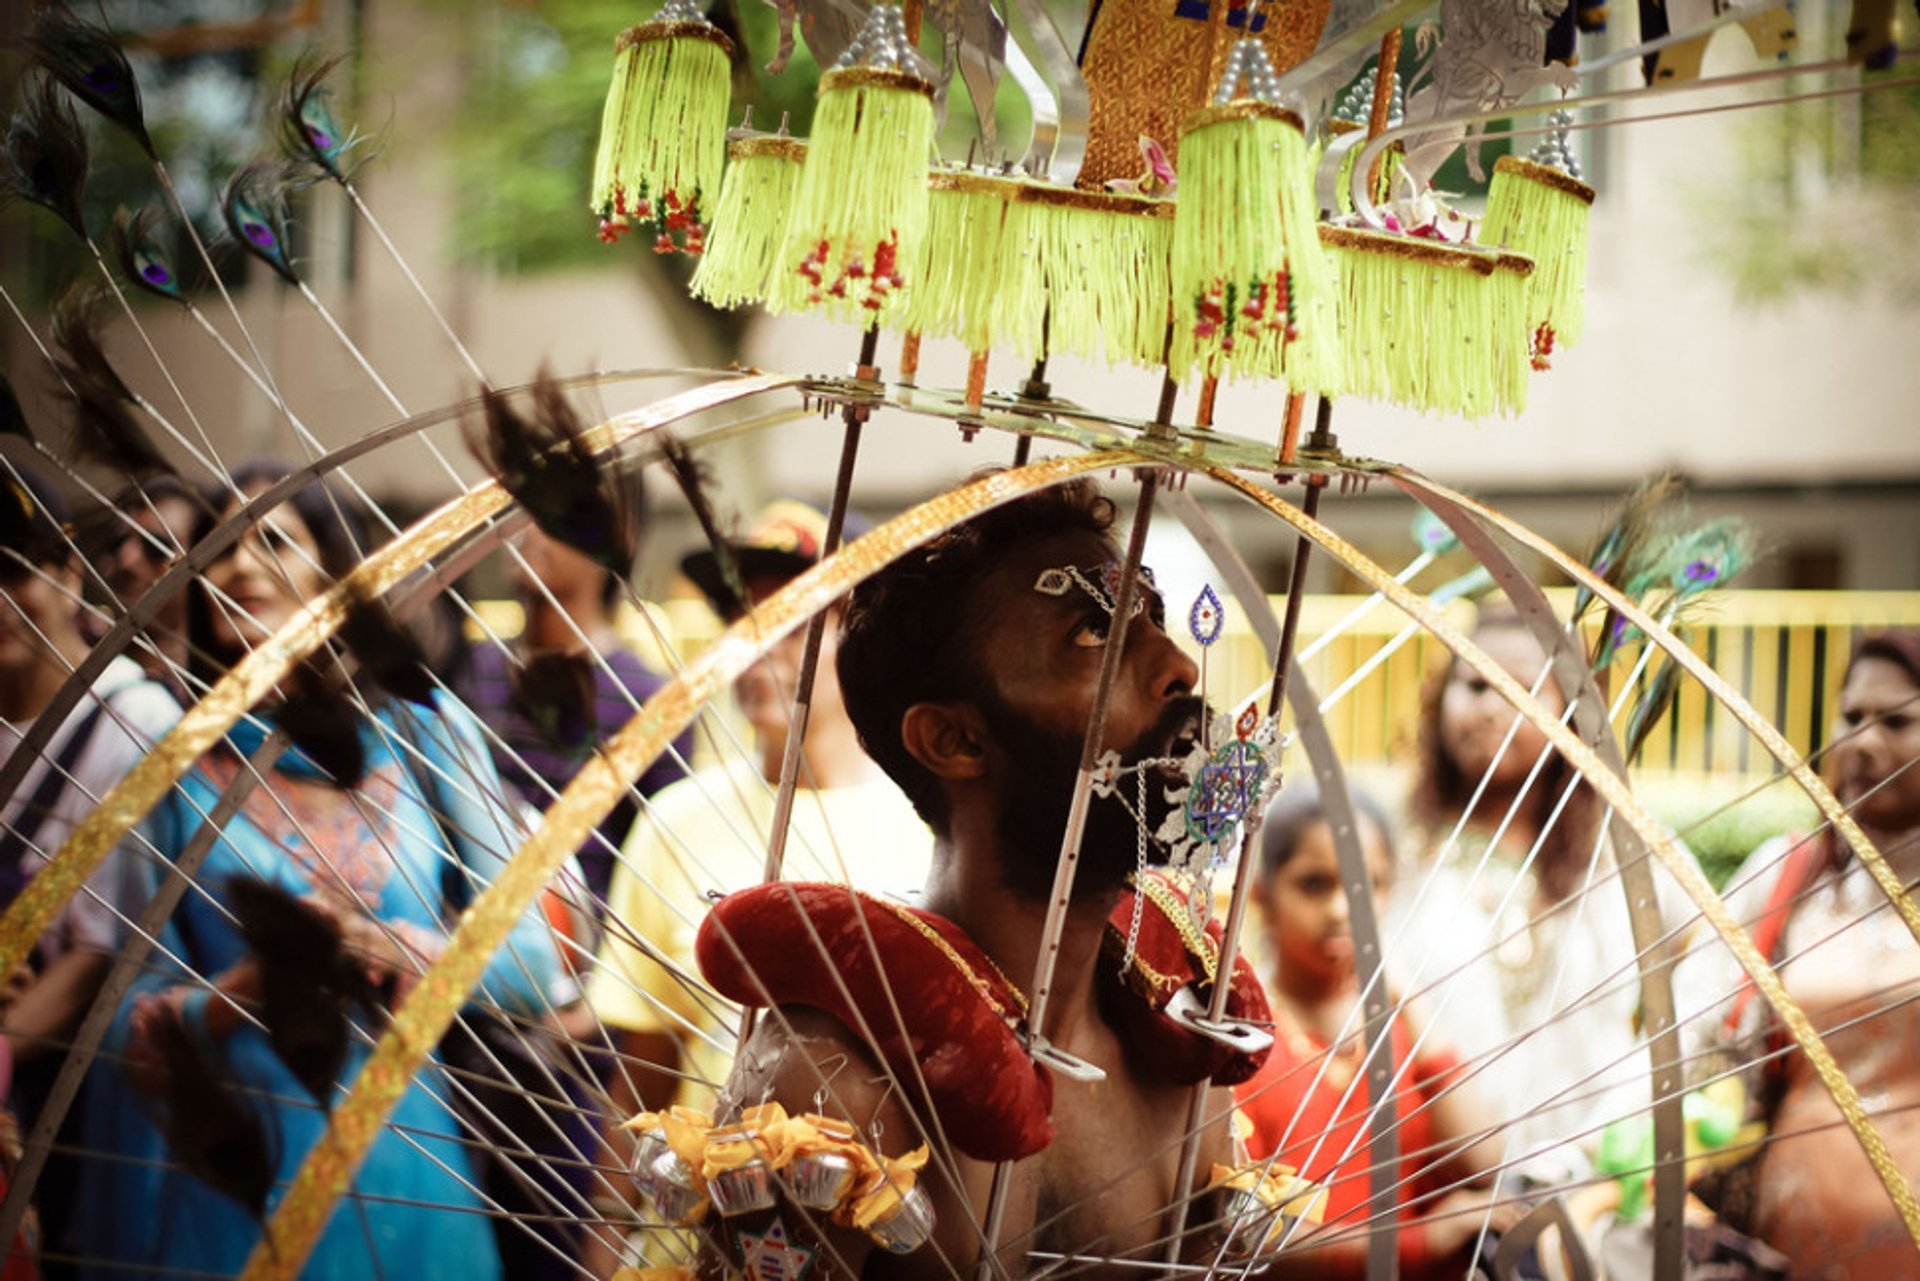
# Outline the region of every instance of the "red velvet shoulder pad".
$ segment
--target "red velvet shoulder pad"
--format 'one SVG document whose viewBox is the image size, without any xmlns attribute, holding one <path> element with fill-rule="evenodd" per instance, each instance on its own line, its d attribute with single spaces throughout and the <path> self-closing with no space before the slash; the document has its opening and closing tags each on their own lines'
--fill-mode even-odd
<svg viewBox="0 0 1920 1281">
<path fill-rule="evenodd" d="M 1203 1007 L 1210 1003 L 1223 932 L 1219 920 L 1209 921 L 1204 932 L 1195 928 L 1187 908 L 1188 886 L 1168 873 L 1151 869 L 1143 872 L 1145 891 L 1132 962 L 1116 980 L 1141 999 L 1116 1001 L 1129 1030 L 1129 1045 L 1140 1061 L 1176 1083 L 1190 1083 L 1210 1078 L 1217 1085 L 1234 1085 L 1254 1077 L 1270 1051 L 1270 1045 L 1253 1053 L 1241 1052 L 1199 1034 L 1164 1013 L 1168 1002 L 1180 988 L 1191 986 Z M 1226 1009 L 1227 1019 L 1270 1028 L 1272 1011 L 1252 966 L 1243 951 L 1237 952 Z M 1102 966 L 1102 974 L 1115 975 L 1133 929 L 1135 890 L 1124 893 L 1108 921 L 1102 945 L 1113 966 Z"/>
<path fill-rule="evenodd" d="M 825 1011 L 873 1047 L 910 1094 L 919 1078 L 949 1140 L 964 1154 L 982 1161 L 1014 1160 L 1042 1151 L 1052 1140 L 1050 1077 L 1028 1054 L 1019 1038 L 1026 1006 L 1021 996 L 961 928 L 939 916 L 883 901 L 838 885 L 776 882 L 728 895 L 716 905 L 699 927 L 695 953 L 702 972 L 719 993 L 745 1006 L 805 1005 Z"/>
</svg>

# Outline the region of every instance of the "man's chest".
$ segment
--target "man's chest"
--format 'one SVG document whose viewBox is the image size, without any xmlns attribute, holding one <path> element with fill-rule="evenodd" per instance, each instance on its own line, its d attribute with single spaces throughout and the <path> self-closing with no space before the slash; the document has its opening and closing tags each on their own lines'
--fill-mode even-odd
<svg viewBox="0 0 1920 1281">
<path fill-rule="evenodd" d="M 1183 1089 L 1148 1089 L 1109 1081 L 1094 1085 L 1057 1081 L 1053 1114 L 1056 1137 L 1046 1150 L 1013 1166 L 1000 1212 L 999 1253 L 1008 1276 L 1031 1276 L 1064 1255 L 1155 1260 L 1163 1257 L 1172 1232 L 1190 1091 Z M 943 1197 L 941 1235 L 953 1260 L 976 1261 L 984 1249 L 980 1229 L 988 1220 L 992 1166 L 966 1163 L 967 1207 Z M 1224 1121 L 1205 1128 L 1195 1161 L 1194 1188 L 1205 1188 L 1213 1162 L 1227 1159 Z M 1196 1209 L 1191 1222 L 1199 1225 L 1208 1216 Z"/>
</svg>

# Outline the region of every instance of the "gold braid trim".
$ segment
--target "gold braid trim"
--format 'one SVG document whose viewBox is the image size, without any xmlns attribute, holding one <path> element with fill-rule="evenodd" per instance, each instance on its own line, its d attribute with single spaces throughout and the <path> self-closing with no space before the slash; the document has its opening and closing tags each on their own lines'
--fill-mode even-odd
<svg viewBox="0 0 1920 1281">
<path fill-rule="evenodd" d="M 939 931 L 912 912 L 896 904 L 860 892 L 859 900 L 887 910 L 908 925 L 934 945 L 959 972 L 996 1014 L 1010 1025 L 1017 1023 L 1027 1015 L 1028 1001 L 1024 993 L 1014 986 L 988 957 L 988 963 L 1008 991 L 1018 1008 L 1018 1016 L 1011 1015 L 995 996 L 991 987 Z"/>
<path fill-rule="evenodd" d="M 1195 927 L 1186 903 L 1160 878 L 1154 876 L 1136 877 L 1134 886 L 1177 930 L 1188 953 L 1201 967 L 1207 983 L 1215 983 L 1217 976 L 1217 953 L 1210 938 Z"/>
<path fill-rule="evenodd" d="M 1366 228 L 1343 227 L 1322 223 L 1318 228 L 1321 241 L 1325 247 L 1399 257 L 1426 265 L 1468 270 L 1484 276 L 1489 275 L 1501 264 L 1499 252 L 1422 239 Z"/>
<path fill-rule="evenodd" d="M 1192 132 L 1219 124 L 1244 120 L 1272 120 L 1288 125 L 1297 131 L 1304 132 L 1304 123 L 1299 115 L 1285 108 L 1255 99 L 1238 99 L 1227 103 L 1206 106 L 1191 113 L 1181 124 L 1180 135 L 1182 139 Z"/>
</svg>

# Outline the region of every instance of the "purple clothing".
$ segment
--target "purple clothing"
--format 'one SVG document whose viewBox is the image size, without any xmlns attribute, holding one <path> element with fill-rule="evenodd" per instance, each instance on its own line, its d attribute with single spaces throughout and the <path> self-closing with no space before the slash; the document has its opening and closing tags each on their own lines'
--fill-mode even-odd
<svg viewBox="0 0 1920 1281">
<path fill-rule="evenodd" d="M 613 648 L 604 654 L 605 668 L 596 662 L 590 666 L 595 684 L 594 723 L 572 744 L 557 742 L 514 705 L 512 680 L 513 660 L 495 643 L 484 641 L 473 645 L 457 691 L 476 715 L 503 740 L 508 751 L 495 744 L 493 753 L 501 778 L 520 800 L 542 811 L 602 743 L 628 721 L 635 708 L 665 684 L 629 650 Z M 630 791 L 606 816 L 598 827 L 601 839 L 589 839 L 578 853 L 581 870 L 597 902 L 605 901 L 615 858 L 638 808 Z M 694 742 L 690 729 L 638 779 L 637 790 L 648 797 L 682 777 Z"/>
</svg>

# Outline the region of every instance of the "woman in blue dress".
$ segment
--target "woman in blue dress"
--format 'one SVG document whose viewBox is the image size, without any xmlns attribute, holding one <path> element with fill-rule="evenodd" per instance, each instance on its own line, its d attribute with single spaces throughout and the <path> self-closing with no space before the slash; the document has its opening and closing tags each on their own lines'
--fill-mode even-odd
<svg viewBox="0 0 1920 1281">
<path fill-rule="evenodd" d="M 339 928 L 346 949 L 395 1004 L 404 1004 L 410 983 L 444 946 L 446 926 L 519 841 L 489 756 L 472 716 L 450 699 L 430 707 L 384 701 L 354 726 L 365 767 L 356 779 L 338 779 L 296 748 L 287 750 L 225 827 L 168 924 L 148 969 L 119 1010 L 107 1047 L 126 1088 L 113 1148 L 123 1159 L 100 1173 L 95 1238 L 75 1245 L 84 1257 L 110 1249 L 125 1267 L 231 1275 L 242 1268 L 262 1233 L 253 1210 L 193 1174 L 164 1144 L 152 1122 L 169 1103 L 164 1023 L 176 1022 L 206 1061 L 231 1074 L 232 1095 L 261 1120 L 273 1176 L 264 1211 L 270 1214 L 306 1155 L 368 1055 L 367 1037 L 350 1036 L 345 1065 L 324 1101 L 283 1063 L 257 1018 L 262 969 L 230 911 L 236 877 L 264 881 L 315 907 Z M 488 1281 L 500 1274 L 499 1256 L 476 1182 L 473 1149 L 448 1105 L 449 1079 L 435 1066 L 412 1085 L 354 1178 L 302 1275 L 315 1278 Z M 311 487 L 265 518 L 196 582 L 190 631 L 209 678 L 271 634 L 353 563 L 356 548 L 337 505 Z M 194 767 L 143 824 L 144 840 L 168 860 L 183 849 L 272 726 L 278 708 L 262 704 Z M 492 962 L 474 1001 L 537 1022 L 562 982 L 557 954 L 542 922 L 530 913 Z M 278 477 L 258 468 L 237 478 L 249 497 Z"/>
</svg>

